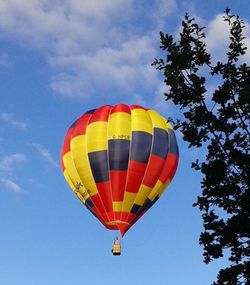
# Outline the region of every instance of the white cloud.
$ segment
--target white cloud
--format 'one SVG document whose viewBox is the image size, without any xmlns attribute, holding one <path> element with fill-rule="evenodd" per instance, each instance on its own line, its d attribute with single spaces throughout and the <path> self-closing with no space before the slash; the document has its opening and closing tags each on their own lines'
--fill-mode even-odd
<svg viewBox="0 0 250 285">
<path fill-rule="evenodd" d="M 51 87 L 56 92 L 68 97 L 86 96 L 98 90 L 114 91 L 133 94 L 140 87 L 142 94 L 144 90 L 156 88 L 158 83 L 156 72 L 150 65 L 158 50 L 158 41 L 153 38 L 158 33 L 159 23 L 158 19 L 173 13 L 176 9 L 176 0 L 159 0 L 146 4 L 142 1 L 122 0 L 90 0 L 80 1 L 76 0 L 64 1 L 35 0 L 31 1 L 25 0 L 9 0 L 0 2 L 0 28 L 6 36 L 17 38 L 24 44 L 39 50 L 46 58 L 55 73 L 52 79 Z"/>
<path fill-rule="evenodd" d="M 244 34 L 246 38 L 244 41 L 245 41 L 245 44 L 247 48 L 246 54 L 243 57 L 243 61 L 248 62 L 246 63 L 250 64 L 250 23 L 246 21 L 244 21 L 245 25 Z"/>
<path fill-rule="evenodd" d="M 33 146 L 39 153 L 51 166 L 59 168 L 57 167 L 59 167 L 58 163 L 54 160 L 52 156 L 46 148 L 43 145 L 36 143 L 31 144 L 33 145 Z"/>
<path fill-rule="evenodd" d="M 220 56 L 220 58 L 224 55 L 226 50 L 229 43 L 229 29 L 228 25 L 223 19 L 224 14 L 217 14 L 215 18 L 208 23 L 207 28 L 207 35 L 206 39 L 208 51 L 212 53 L 212 54 L 216 54 L 219 59 Z"/>
<path fill-rule="evenodd" d="M 154 94 L 153 94 L 151 103 L 152 105 L 150 107 L 156 110 L 164 116 L 170 116 L 172 115 L 172 111 L 170 107 L 170 102 L 165 100 L 166 99 L 164 94 L 168 91 L 169 91 L 169 86 L 165 86 L 167 85 L 163 82 L 158 83 L 158 87 Z"/>
<path fill-rule="evenodd" d="M 0 161 L 0 182 L 7 188 L 13 192 L 18 193 L 24 192 L 23 191 L 22 187 L 21 187 L 10 178 L 7 176 L 11 176 L 12 175 L 14 170 L 17 165 L 23 163 L 27 161 L 27 159 L 25 155 L 20 153 L 16 153 L 8 156 L 6 156 L 1 160 Z"/>
<path fill-rule="evenodd" d="M 156 14 L 159 19 L 162 15 L 163 16 L 165 17 L 171 15 L 172 13 L 176 11 L 177 7 L 177 1 L 173 0 L 167 0 L 169 1 L 163 0 L 158 0 L 160 1 L 156 1 L 156 8 L 157 14 Z"/>
<path fill-rule="evenodd" d="M 156 55 L 156 52 L 153 46 L 152 40 L 146 36 L 129 39 L 117 49 L 109 47 L 102 48 L 90 54 L 84 54 L 74 55 L 70 57 L 59 57 L 51 59 L 50 62 L 54 67 L 69 71 L 67 74 L 63 73 L 58 75 L 52 85 L 53 89 L 67 95 L 74 93 L 75 96 L 79 96 L 81 91 L 84 96 L 92 91 L 93 85 L 94 87 L 96 82 L 102 89 L 112 90 L 113 88 L 122 89 L 122 92 L 130 92 L 136 89 L 140 85 L 142 90 L 150 88 L 158 83 L 157 74 L 154 69 L 150 66 L 151 62 Z M 75 72 L 70 74 L 70 70 L 73 65 Z"/>
<path fill-rule="evenodd" d="M 116 23 L 122 19 L 126 19 L 132 10 L 131 0 L 106 0 L 102 1 L 94 0 L 77 1 L 79 0 L 63 1 L 35 0 L 31 1 L 27 0 L 10 0 L 4 2 L 2 1 L 0 5 L 0 25 L 4 31 L 38 48 L 42 48 L 43 52 L 55 55 L 70 55 L 82 51 L 86 52 L 86 48 L 92 50 L 108 44 L 112 38 L 113 43 L 116 42 L 118 36 L 117 32 Z"/>
<path fill-rule="evenodd" d="M 226 23 L 223 18 L 224 14 L 217 14 L 214 19 L 210 21 L 207 25 L 206 41 L 208 50 L 213 56 L 213 59 L 216 63 L 216 61 L 221 60 L 219 61 L 225 60 L 228 49 L 230 32 L 230 28 L 227 21 Z M 248 63 L 250 63 L 250 27 L 249 23 L 245 20 L 244 20 L 246 27 L 243 32 L 246 38 L 245 43 L 247 47 L 247 52 L 245 56 L 244 55 L 244 60 Z"/>
<path fill-rule="evenodd" d="M 12 113 L 2 113 L 0 116 L 0 118 L 6 122 L 10 123 L 13 127 L 20 129 L 27 129 L 29 125 L 27 122 L 24 122 L 16 119 L 14 114 Z"/>
<path fill-rule="evenodd" d="M 2 173 L 7 174 L 11 174 L 13 171 L 16 165 L 27 161 L 27 159 L 25 155 L 21 153 L 17 153 L 15 154 L 11 154 L 13 155 L 6 156 L 1 160 L 0 161 L 0 174 Z"/>
<path fill-rule="evenodd" d="M 18 193 L 22 193 L 24 190 L 17 184 L 13 181 L 9 179 L 4 178 L 0 178 L 0 182 L 7 188 L 13 192 Z"/>
</svg>

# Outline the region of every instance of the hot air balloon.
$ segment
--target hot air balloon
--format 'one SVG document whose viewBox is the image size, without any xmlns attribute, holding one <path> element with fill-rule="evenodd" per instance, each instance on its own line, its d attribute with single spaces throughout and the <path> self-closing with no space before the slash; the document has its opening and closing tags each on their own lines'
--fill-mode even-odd
<svg viewBox="0 0 250 285">
<path fill-rule="evenodd" d="M 175 175 L 178 163 L 178 148 L 174 131 L 165 118 L 152 109 L 147 109 L 137 105 L 128 106 L 123 104 L 112 106 L 106 105 L 87 112 L 77 119 L 69 128 L 64 140 L 61 156 L 61 163 L 64 176 L 70 186 L 80 200 L 105 227 L 112 230 L 119 230 L 122 236 L 160 197 Z"/>
</svg>

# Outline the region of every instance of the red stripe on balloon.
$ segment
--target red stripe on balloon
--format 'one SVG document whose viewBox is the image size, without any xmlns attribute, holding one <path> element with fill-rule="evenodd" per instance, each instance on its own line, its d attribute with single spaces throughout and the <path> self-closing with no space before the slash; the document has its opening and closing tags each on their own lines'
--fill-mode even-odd
<svg viewBox="0 0 250 285">
<path fill-rule="evenodd" d="M 137 193 L 140 187 L 147 165 L 146 163 L 139 162 L 133 161 L 129 161 L 129 165 L 128 172 L 126 190 L 127 192 L 136 193 Z"/>
<path fill-rule="evenodd" d="M 131 105 L 130 108 L 132 110 L 136 109 L 140 109 L 147 110 L 145 108 L 139 105 Z"/>
<path fill-rule="evenodd" d="M 62 151 L 62 156 L 70 151 L 70 143 L 72 131 L 72 128 L 71 128 L 69 129 L 68 130 L 68 131 L 65 137 L 63 146 Z"/>
<path fill-rule="evenodd" d="M 101 108 L 95 110 L 95 111 L 92 115 L 89 121 L 89 125 L 90 124 L 94 122 L 103 121 L 107 122 L 109 117 L 110 112 L 112 108 L 111 106 L 104 106 L 100 107 Z"/>
<path fill-rule="evenodd" d="M 112 201 L 111 193 L 110 188 L 110 182 L 108 181 L 104 182 L 102 182 L 96 183 L 97 189 L 102 201 L 108 216 L 109 220 L 114 220 L 113 208 Z"/>
<path fill-rule="evenodd" d="M 125 188 L 127 175 L 127 171 L 120 170 L 116 170 L 112 171 L 111 169 L 110 173 L 111 187 L 112 191 L 112 195 L 113 201 L 123 201 Z"/>
<path fill-rule="evenodd" d="M 61 164 L 62 170 L 64 173 L 65 167 L 65 166 L 63 162 L 63 157 L 66 153 L 70 152 L 70 142 L 71 138 L 72 130 L 73 129 L 69 128 L 64 139 L 64 141 L 61 154 Z"/>
<path fill-rule="evenodd" d="M 118 112 L 124 112 L 130 114 L 131 114 L 131 110 L 130 110 L 129 106 L 122 104 L 118 104 L 114 106 L 111 112 L 111 114 Z"/>
<path fill-rule="evenodd" d="M 106 223 L 110 220 L 109 219 L 103 204 L 100 198 L 99 194 L 98 194 L 91 196 L 91 199 L 95 206 L 98 210 L 102 216 L 103 218 L 104 223 Z"/>
<path fill-rule="evenodd" d="M 171 181 L 176 171 L 177 166 L 178 162 L 178 157 L 169 152 L 166 159 L 165 163 L 163 167 L 161 175 L 160 174 L 159 180 L 164 184 L 166 183 L 168 179 Z"/>
<path fill-rule="evenodd" d="M 164 159 L 160 157 L 155 155 L 151 155 L 149 159 L 149 160 L 145 174 L 142 184 L 147 186 L 151 188 L 153 188 L 153 187 L 157 181 L 162 171 L 162 168 L 165 162 L 165 160 Z"/>
<path fill-rule="evenodd" d="M 80 117 L 76 123 L 73 128 L 72 137 L 70 138 L 73 138 L 79 135 L 85 135 L 86 133 L 86 129 L 89 121 L 92 115 L 87 113 Z"/>
</svg>

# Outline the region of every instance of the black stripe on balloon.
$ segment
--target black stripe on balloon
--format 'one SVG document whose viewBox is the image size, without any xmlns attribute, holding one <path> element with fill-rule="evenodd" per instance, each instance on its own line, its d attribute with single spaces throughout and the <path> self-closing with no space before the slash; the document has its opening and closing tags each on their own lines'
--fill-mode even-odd
<svg viewBox="0 0 250 285">
<path fill-rule="evenodd" d="M 94 204 L 91 198 L 87 198 L 89 199 L 86 199 L 85 204 L 87 207 L 92 208 L 94 207 Z"/>
<path fill-rule="evenodd" d="M 87 206 L 86 206 L 91 213 L 98 219 L 100 219 L 98 217 L 91 207 Z"/>
<path fill-rule="evenodd" d="M 93 114 L 96 110 L 97 109 L 92 109 L 88 111 L 84 114 Z"/>
<path fill-rule="evenodd" d="M 152 150 L 152 154 L 160 157 L 164 159 L 165 159 L 169 150 L 169 137 L 168 132 L 160 128 L 154 128 L 154 136 Z"/>
<path fill-rule="evenodd" d="M 173 130 L 171 129 L 168 130 L 169 138 L 169 152 L 170 152 L 176 156 L 179 154 L 178 149 L 178 148 L 175 135 Z"/>
<path fill-rule="evenodd" d="M 128 159 L 138 162 L 147 163 L 150 154 L 151 148 L 152 139 L 152 135 L 146 132 L 140 131 L 133 131 L 132 134 L 131 149 L 130 158 Z"/>
<path fill-rule="evenodd" d="M 89 211 L 97 218 L 99 219 L 95 212 L 93 210 L 94 204 L 92 200 L 90 199 L 92 198 L 88 198 L 85 202 L 84 204 Z M 83 201 L 78 197 L 80 199 L 81 203 Z"/>
<path fill-rule="evenodd" d="M 128 166 L 128 161 L 130 146 L 130 140 L 118 139 L 112 139 L 108 141 L 108 147 L 109 165 L 109 169 L 112 170 L 127 170 Z"/>
<path fill-rule="evenodd" d="M 137 214 L 137 213 L 139 210 L 141 206 L 136 204 L 134 204 L 131 210 L 131 213 L 136 214 Z"/>
<path fill-rule="evenodd" d="M 88 154 L 88 156 L 92 172 L 92 174 L 96 183 L 109 181 L 109 174 L 107 156 L 107 150 L 103 150 L 103 151 L 92 152 Z"/>
<path fill-rule="evenodd" d="M 158 194 L 152 202 L 151 200 L 147 198 L 143 205 L 144 206 L 141 206 L 137 212 L 135 214 L 138 216 L 144 212 L 146 212 L 149 208 L 153 206 L 153 205 L 159 198 Z"/>
</svg>

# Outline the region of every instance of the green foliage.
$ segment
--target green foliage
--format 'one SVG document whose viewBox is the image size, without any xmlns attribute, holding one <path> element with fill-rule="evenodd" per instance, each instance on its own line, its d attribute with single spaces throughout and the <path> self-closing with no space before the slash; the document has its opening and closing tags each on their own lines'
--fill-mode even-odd
<svg viewBox="0 0 250 285">
<path fill-rule="evenodd" d="M 239 61 L 240 57 L 245 54 L 246 50 L 243 33 L 244 23 L 239 17 L 231 14 L 230 9 L 226 9 L 224 19 L 228 23 L 230 31 L 230 41 L 226 55 L 228 59 L 224 62 L 219 61 L 213 66 L 211 62 L 211 56 L 206 49 L 204 27 L 200 27 L 187 13 L 182 23 L 182 29 L 179 42 L 175 41 L 172 35 L 160 33 L 161 48 L 166 54 L 166 59 L 155 59 L 152 65 L 162 72 L 165 78 L 164 83 L 170 87 L 169 92 L 165 94 L 166 100 L 170 100 L 179 107 L 182 112 L 182 119 L 175 120 L 175 128 L 179 128 L 183 134 L 184 140 L 188 142 L 190 147 L 203 147 L 207 149 L 206 160 L 193 162 L 191 167 L 203 174 L 201 183 L 202 193 L 194 204 L 202 211 L 204 230 L 201 234 L 199 242 L 204 248 L 204 262 L 208 263 L 215 259 L 223 257 L 226 249 L 229 255 L 230 266 L 219 271 L 216 282 L 212 285 L 231 284 L 250 284 L 250 191 L 249 187 L 250 175 L 250 160 L 249 156 L 250 144 L 250 134 L 249 130 L 250 122 L 250 67 L 246 64 Z M 214 91 L 212 98 L 208 97 L 206 86 L 208 76 L 217 79 L 220 83 Z M 204 77 L 204 70 L 208 71 Z"/>
</svg>

